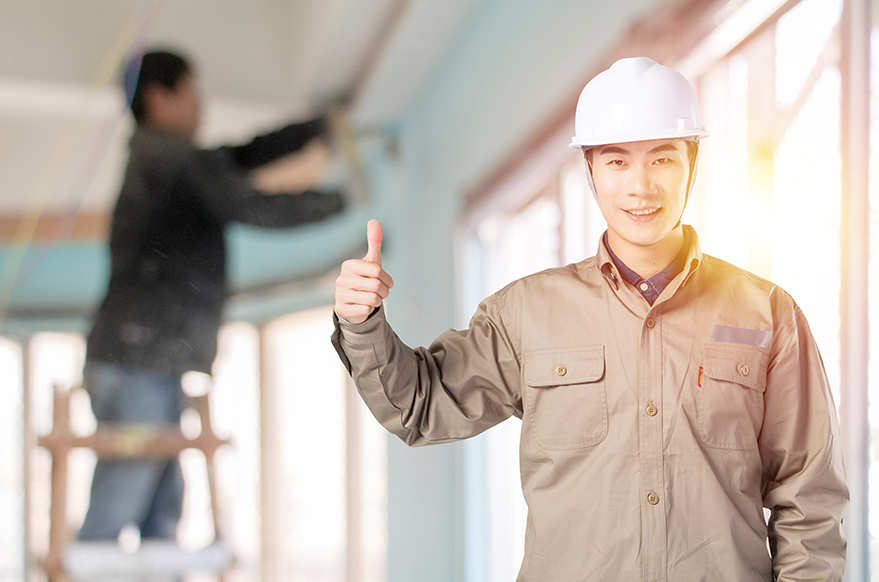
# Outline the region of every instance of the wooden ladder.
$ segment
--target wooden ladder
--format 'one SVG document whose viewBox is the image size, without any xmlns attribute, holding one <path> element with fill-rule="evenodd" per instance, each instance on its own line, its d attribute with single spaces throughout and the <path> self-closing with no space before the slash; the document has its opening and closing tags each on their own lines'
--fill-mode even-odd
<svg viewBox="0 0 879 582">
<path fill-rule="evenodd" d="M 160 427 L 144 424 L 99 423 L 94 433 L 87 436 L 78 436 L 70 432 L 70 392 L 56 386 L 54 397 L 53 427 L 50 433 L 38 438 L 38 445 L 48 450 L 52 456 L 49 549 L 41 564 L 51 582 L 66 582 L 71 579 L 66 575 L 63 560 L 65 549 L 73 538 L 66 524 L 68 464 L 68 454 L 72 448 L 88 448 L 95 452 L 99 460 L 137 458 L 174 459 L 185 449 L 198 449 L 205 455 L 212 514 L 216 539 L 220 541 L 220 525 L 216 489 L 214 457 L 219 447 L 230 443 L 229 439 L 220 438 L 214 433 L 211 421 L 208 395 L 189 397 L 190 406 L 198 413 L 201 423 L 201 432 L 194 438 L 187 438 L 178 427 Z"/>
</svg>

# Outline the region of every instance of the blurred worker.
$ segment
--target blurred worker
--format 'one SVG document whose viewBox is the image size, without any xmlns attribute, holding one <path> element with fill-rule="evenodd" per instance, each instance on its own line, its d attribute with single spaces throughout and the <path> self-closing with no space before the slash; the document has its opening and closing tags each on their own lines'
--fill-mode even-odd
<svg viewBox="0 0 879 582">
<path fill-rule="evenodd" d="M 294 192 L 268 195 L 254 187 L 260 185 L 253 171 L 326 135 L 327 126 L 322 118 L 291 125 L 240 146 L 200 149 L 194 142 L 201 118 L 201 98 L 192 66 L 181 56 L 167 52 L 149 52 L 144 54 L 130 104 L 137 126 L 130 143 L 130 156 L 119 198 L 114 211 L 110 239 L 111 275 L 107 294 L 98 310 L 88 342 L 84 377 L 97 421 L 177 425 L 185 403 L 180 377 L 187 371 L 210 373 L 215 355 L 223 302 L 227 294 L 225 226 L 233 221 L 264 227 L 291 227 L 320 220 L 340 212 L 345 204 L 340 193 Z M 138 526 L 142 538 L 174 538 L 182 504 L 183 482 L 178 461 L 154 460 L 99 461 L 95 470 L 90 506 L 79 536 L 83 540 L 115 539 L 126 524 Z"/>
<path fill-rule="evenodd" d="M 707 137 L 694 91 L 682 75 L 647 58 L 622 59 L 590 81 L 580 95 L 573 146 L 584 151 L 588 182 L 607 224 L 595 257 L 519 279 L 482 302 L 467 331 L 446 331 L 428 348 L 408 349 L 390 329 L 381 306 L 394 282 L 381 267 L 381 227 L 375 220 L 368 225 L 369 252 L 363 261 L 346 261 L 337 282 L 334 343 L 367 405 L 386 428 L 414 447 L 469 438 L 514 415 L 522 419 L 520 450 L 522 486 L 529 511 L 520 581 L 700 581 L 841 580 L 846 556 L 841 521 L 848 497 L 835 409 L 817 346 L 802 312 L 790 296 L 776 285 L 701 252 L 696 231 L 680 222 L 694 179 L 700 138 Z"/>
</svg>

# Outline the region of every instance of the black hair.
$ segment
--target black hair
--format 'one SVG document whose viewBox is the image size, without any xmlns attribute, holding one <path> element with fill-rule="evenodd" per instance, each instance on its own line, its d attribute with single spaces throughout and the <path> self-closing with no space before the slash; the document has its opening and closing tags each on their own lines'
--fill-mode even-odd
<svg viewBox="0 0 879 582">
<path fill-rule="evenodd" d="M 189 62 L 181 55 L 165 51 L 151 51 L 145 53 L 139 62 L 135 57 L 128 64 L 124 73 L 123 83 L 130 108 L 138 124 L 143 123 L 147 116 L 145 95 L 148 87 L 152 85 L 159 85 L 170 90 L 174 90 L 181 78 L 192 72 Z"/>
</svg>

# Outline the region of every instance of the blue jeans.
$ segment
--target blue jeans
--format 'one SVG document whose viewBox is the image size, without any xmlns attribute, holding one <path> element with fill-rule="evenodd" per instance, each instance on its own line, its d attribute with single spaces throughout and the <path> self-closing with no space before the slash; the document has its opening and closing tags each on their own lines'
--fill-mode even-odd
<svg viewBox="0 0 879 582">
<path fill-rule="evenodd" d="M 141 538 L 174 539 L 182 509 L 183 489 L 183 477 L 178 460 L 122 459 L 97 461 L 91 490 L 90 505 L 79 535 L 79 540 L 115 540 L 125 525 L 132 524 L 139 527 Z M 186 405 L 186 397 L 182 390 L 180 376 L 100 362 L 88 362 L 84 371 L 84 379 L 95 416 L 99 422 L 137 423 L 155 425 L 179 425 L 180 415 Z"/>
</svg>

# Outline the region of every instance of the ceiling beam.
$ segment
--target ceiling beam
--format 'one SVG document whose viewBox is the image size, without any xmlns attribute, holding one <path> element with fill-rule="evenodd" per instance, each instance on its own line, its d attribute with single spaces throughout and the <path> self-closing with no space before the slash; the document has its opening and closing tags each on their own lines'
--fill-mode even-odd
<svg viewBox="0 0 879 582">
<path fill-rule="evenodd" d="M 109 233 L 110 215 L 106 212 L 87 212 L 78 214 L 66 213 L 49 213 L 38 216 L 26 214 L 10 214 L 0 215 L 0 244 L 12 245 L 17 244 L 49 243 L 74 241 L 101 242 L 106 240 Z M 33 232 L 28 236 L 22 234 Z"/>
<path fill-rule="evenodd" d="M 347 95 L 349 104 L 357 103 L 373 76 L 389 44 L 400 24 L 410 4 L 410 0 L 396 0 L 371 45 L 364 55 Z"/>
</svg>

